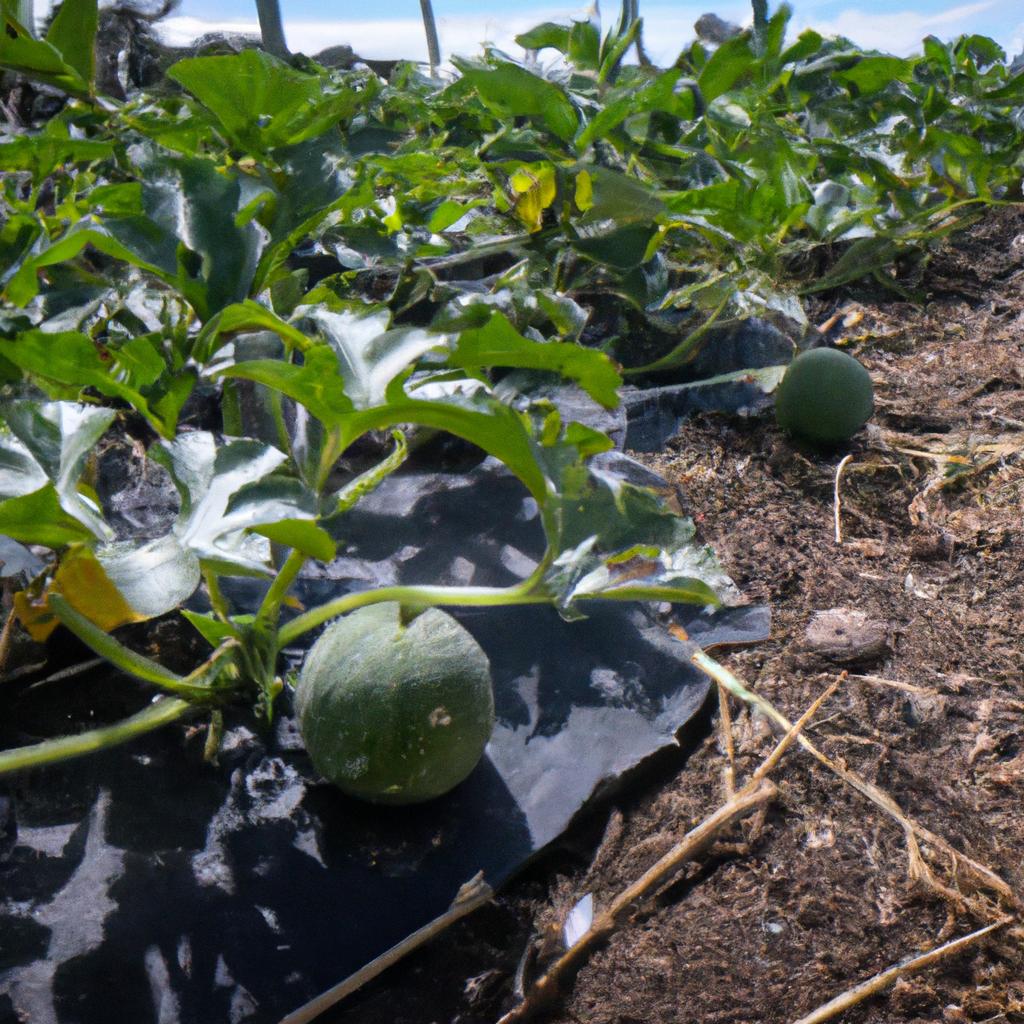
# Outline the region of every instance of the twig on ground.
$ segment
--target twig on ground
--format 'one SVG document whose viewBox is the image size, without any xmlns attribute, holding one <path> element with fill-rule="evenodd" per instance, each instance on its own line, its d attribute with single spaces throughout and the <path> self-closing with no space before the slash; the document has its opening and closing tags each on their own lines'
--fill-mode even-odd
<svg viewBox="0 0 1024 1024">
<path fill-rule="evenodd" d="M 853 458 L 852 454 L 846 454 L 838 465 L 835 473 L 834 492 L 834 537 L 836 545 L 842 545 L 841 511 L 840 490 L 841 479 L 843 471 L 846 466 Z"/>
<path fill-rule="evenodd" d="M 741 818 L 755 811 L 762 811 L 778 790 L 767 777 L 823 704 L 834 692 L 844 677 L 844 672 L 787 731 L 740 791 L 730 795 L 726 802 L 694 828 L 639 878 L 614 898 L 605 910 L 596 915 L 589 930 L 538 978 L 522 1000 L 500 1019 L 499 1024 L 520 1024 L 558 998 L 564 982 L 581 967 L 594 948 L 605 941 L 642 902 L 661 890 L 684 867 L 704 850 L 716 836 Z"/>
<path fill-rule="evenodd" d="M 284 1018 L 280 1024 L 307 1024 L 373 979 L 406 955 L 449 927 L 453 923 L 491 900 L 494 894 L 490 885 L 484 880 L 482 872 L 461 886 L 448 911 L 416 931 L 353 974 Z"/>
<path fill-rule="evenodd" d="M 904 831 L 908 848 L 909 870 L 911 877 L 925 880 L 948 897 L 963 898 L 936 881 L 921 857 L 918 839 L 928 843 L 949 857 L 954 864 L 965 868 L 985 887 L 997 893 L 1014 906 L 1020 906 L 1016 896 L 1008 884 L 990 869 L 957 850 L 947 841 L 907 816 L 892 797 L 876 786 L 827 756 L 803 735 L 798 735 L 797 741 L 806 751 L 899 823 Z M 727 669 L 698 648 L 690 655 L 693 664 L 745 702 L 755 707 L 783 728 L 790 730 L 793 724 L 766 699 L 750 690 Z"/>
<path fill-rule="evenodd" d="M 34 690 L 39 687 L 62 681 L 88 671 L 105 663 L 105 658 L 95 658 L 68 667 L 53 673 L 31 684 L 30 690 Z"/>
<path fill-rule="evenodd" d="M 887 687 L 918 694 L 937 695 L 938 691 L 933 688 L 920 686 L 900 681 L 888 679 L 874 675 L 852 673 L 849 678 L 875 685 Z"/>
<path fill-rule="evenodd" d="M 6 617 L 0 634 L 0 674 L 4 673 L 11 648 L 15 618 L 15 610 L 12 608 Z"/>
<path fill-rule="evenodd" d="M 719 729 L 725 754 L 727 758 L 727 763 L 724 771 L 726 794 L 730 797 L 736 792 L 735 754 L 731 715 L 728 702 L 728 693 L 721 684 L 716 684 L 719 701 Z"/>
<path fill-rule="evenodd" d="M 526 1020 L 556 999 L 561 991 L 563 982 L 580 968 L 593 950 L 613 933 L 638 903 L 658 890 L 709 845 L 718 834 L 774 797 L 777 788 L 770 781 L 762 780 L 736 794 L 693 829 L 675 846 L 636 881 L 620 893 L 605 910 L 595 916 L 589 930 L 552 965 L 529 989 L 524 999 L 501 1018 L 498 1024 L 515 1024 Z"/>
<path fill-rule="evenodd" d="M 848 675 L 844 670 L 830 685 L 810 706 L 795 723 L 790 725 L 787 732 L 768 756 L 754 772 L 751 778 L 751 783 L 766 777 L 776 766 L 791 745 L 801 737 L 805 728 L 821 707 L 836 691 Z"/>
<path fill-rule="evenodd" d="M 950 941 L 934 949 L 895 965 L 839 995 L 798 1020 L 793 1024 L 821 1024 L 869 997 L 887 988 L 901 978 L 921 970 L 946 957 L 956 953 L 1010 922 L 1011 918 L 1003 918 L 972 933 Z"/>
</svg>

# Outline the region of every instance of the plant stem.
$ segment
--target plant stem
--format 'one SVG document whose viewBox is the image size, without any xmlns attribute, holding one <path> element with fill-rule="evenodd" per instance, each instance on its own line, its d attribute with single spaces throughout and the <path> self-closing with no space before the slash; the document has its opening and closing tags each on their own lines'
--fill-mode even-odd
<svg viewBox="0 0 1024 1024">
<path fill-rule="evenodd" d="M 158 663 L 127 648 L 80 613 L 61 595 L 52 593 L 49 597 L 50 606 L 64 625 L 96 653 L 121 670 L 139 679 L 152 683 L 182 697 L 208 701 L 211 695 L 210 689 L 204 685 L 192 683 L 182 677 L 171 672 Z"/>
<path fill-rule="evenodd" d="M 276 623 L 281 604 L 290 587 L 306 562 L 307 556 L 297 549 L 292 549 L 263 599 L 256 618 L 257 623 L 273 627 Z"/>
<path fill-rule="evenodd" d="M 696 354 L 697 348 L 708 332 L 718 321 L 732 296 L 730 294 L 717 306 L 706 321 L 691 333 L 668 353 L 651 362 L 641 366 L 622 369 L 621 373 L 624 378 L 675 367 L 685 364 Z"/>
<path fill-rule="evenodd" d="M 283 647 L 308 631 L 332 619 L 364 606 L 391 601 L 422 607 L 441 606 L 492 606 L 534 604 L 548 604 L 552 601 L 547 594 L 528 591 L 520 584 L 510 588 L 490 587 L 394 586 L 349 594 L 302 614 L 284 625 L 278 632 L 278 646 Z"/>
<path fill-rule="evenodd" d="M 161 697 L 140 712 L 116 724 L 87 731 L 76 735 L 47 740 L 37 744 L 0 752 L 0 775 L 69 759 L 113 747 L 199 711 L 196 705 L 182 699 Z"/>
<path fill-rule="evenodd" d="M 203 567 L 203 575 L 212 609 L 217 616 L 225 621 L 230 621 L 230 610 L 219 584 L 219 580 L 215 572 L 205 567 Z"/>
</svg>

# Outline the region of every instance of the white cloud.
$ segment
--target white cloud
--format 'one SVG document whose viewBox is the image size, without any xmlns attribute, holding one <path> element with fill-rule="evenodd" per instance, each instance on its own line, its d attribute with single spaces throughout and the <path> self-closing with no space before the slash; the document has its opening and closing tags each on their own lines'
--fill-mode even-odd
<svg viewBox="0 0 1024 1024">
<path fill-rule="evenodd" d="M 789 29 L 792 37 L 810 26 L 825 35 L 843 35 L 862 46 L 900 55 L 919 52 L 922 39 L 931 33 L 949 39 L 963 32 L 978 31 L 978 17 L 998 6 L 1003 0 L 982 0 L 927 14 L 908 10 L 882 14 L 850 7 L 824 19 L 814 15 L 814 0 L 798 5 Z M 427 60 L 423 26 L 420 18 L 378 19 L 370 20 L 316 20 L 288 19 L 285 28 L 289 46 L 295 51 L 312 54 L 332 45 L 345 43 L 366 58 Z M 443 54 L 477 55 L 485 42 L 516 56 L 522 53 L 514 41 L 514 36 L 546 20 L 563 22 L 584 16 L 583 5 L 529 9 L 513 15 L 503 13 L 438 16 L 438 28 Z M 746 0 L 725 3 L 703 0 L 680 6 L 647 5 L 641 0 L 645 46 L 653 62 L 665 67 L 694 39 L 693 23 L 707 9 L 716 9 L 720 16 L 741 24 L 749 20 L 750 9 Z M 158 27 L 166 41 L 182 46 L 208 31 L 258 33 L 257 19 L 231 20 L 207 20 L 189 16 L 175 16 L 162 21 Z M 1011 56 L 1024 49 L 1024 24 L 1010 25 L 995 37 Z M 616 6 L 607 0 L 605 7 Z"/>
<path fill-rule="evenodd" d="M 427 60 L 423 23 L 419 18 L 371 20 L 314 20 L 286 19 L 285 30 L 288 46 L 295 51 L 313 54 L 329 46 L 346 43 L 359 55 L 369 58 Z M 514 15 L 503 13 L 438 16 L 437 21 L 442 51 L 447 55 L 476 55 L 486 42 L 515 56 L 522 52 L 514 41 L 514 36 L 544 21 L 566 22 L 572 18 L 584 18 L 584 7 L 568 6 L 524 10 Z M 663 65 L 671 62 L 694 38 L 693 24 L 704 11 L 715 4 L 710 0 L 699 0 L 694 4 L 670 8 L 652 7 L 645 11 L 644 43 L 652 60 Z M 159 23 L 158 29 L 167 43 L 185 45 L 206 32 L 238 32 L 259 34 L 257 19 L 225 20 L 202 19 L 192 16 L 173 16 Z M 742 22 L 749 10 L 748 5 L 741 0 L 719 9 L 722 16 Z"/>
<path fill-rule="evenodd" d="M 983 2 L 956 6 L 943 10 L 927 13 L 907 10 L 882 13 L 849 7 L 830 18 L 808 17 L 798 9 L 790 28 L 798 32 L 811 27 L 825 36 L 842 35 L 863 47 L 903 56 L 920 51 L 921 42 L 928 34 L 948 39 L 966 33 L 977 31 L 977 17 L 992 10 L 1001 0 L 983 0 Z M 1008 32 L 995 40 L 1005 47 L 1011 44 Z"/>
<path fill-rule="evenodd" d="M 1024 55 L 1024 22 L 1020 22 L 1009 35 L 1009 42 L 1006 48 L 1008 55 L 1012 58 L 1020 54 Z"/>
</svg>

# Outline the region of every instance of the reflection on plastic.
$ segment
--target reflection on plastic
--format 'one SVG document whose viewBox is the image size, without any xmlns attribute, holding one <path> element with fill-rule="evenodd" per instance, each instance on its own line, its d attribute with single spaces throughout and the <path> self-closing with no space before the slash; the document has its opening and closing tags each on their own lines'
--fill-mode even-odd
<svg viewBox="0 0 1024 1024">
<path fill-rule="evenodd" d="M 266 736 L 239 718 L 228 728 L 218 766 L 202 763 L 203 735 L 169 729 L 105 754 L 14 779 L 0 805 L 0 1021 L 28 1019 L 35 1024 L 108 1024 L 111 1008 L 109 987 L 98 979 L 117 979 L 117 1017 L 138 1024 L 278 1021 L 446 911 L 462 885 L 478 873 L 495 889 L 538 849 L 555 839 L 595 792 L 667 745 L 703 703 L 708 687 L 653 613 L 637 605 L 595 606 L 587 619 L 567 624 L 550 608 L 475 609 L 457 613 L 492 659 L 499 719 L 485 759 L 465 783 L 431 804 L 388 809 L 352 801 L 316 778 L 287 713 Z M 508 585 L 539 557 L 542 540 L 534 509 L 517 482 L 488 461 L 465 475 L 394 476 L 350 517 L 343 557 L 301 580 L 304 603 L 387 581 Z M 49 720 L 55 705 L 82 718 L 132 712 L 147 698 L 104 670 L 90 679 L 74 679 L 74 701 L 62 704 L 54 691 L 0 695 L 0 740 L 6 745 L 33 741 L 32 732 L 77 725 Z M 766 611 L 740 608 L 710 617 L 694 609 L 677 619 L 697 642 L 751 642 L 767 636 Z M 622 473 L 648 472 L 616 455 Z"/>
</svg>

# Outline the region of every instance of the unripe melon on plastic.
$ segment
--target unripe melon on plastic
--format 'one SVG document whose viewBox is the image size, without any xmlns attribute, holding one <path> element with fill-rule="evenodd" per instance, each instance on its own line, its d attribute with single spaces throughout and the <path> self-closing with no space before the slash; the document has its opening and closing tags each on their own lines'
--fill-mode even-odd
<svg viewBox="0 0 1024 1024">
<path fill-rule="evenodd" d="M 397 603 L 382 603 L 361 608 L 330 624 L 308 653 L 297 684 L 295 702 L 300 732 L 315 767 L 324 777 L 350 795 L 379 803 L 401 804 L 421 802 L 440 796 L 465 779 L 479 762 L 494 726 L 494 700 L 488 657 L 470 633 L 447 613 L 432 607 L 405 624 Z"/>
<path fill-rule="evenodd" d="M 778 424 L 796 437 L 820 445 L 831 445 L 847 440 L 863 427 L 874 411 L 873 386 L 868 372 L 856 359 L 838 350 L 827 348 L 816 348 L 801 353 L 789 365 L 776 391 L 775 406 Z"/>
</svg>

